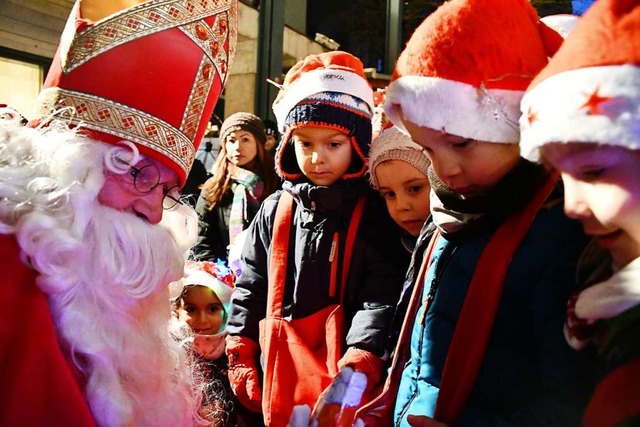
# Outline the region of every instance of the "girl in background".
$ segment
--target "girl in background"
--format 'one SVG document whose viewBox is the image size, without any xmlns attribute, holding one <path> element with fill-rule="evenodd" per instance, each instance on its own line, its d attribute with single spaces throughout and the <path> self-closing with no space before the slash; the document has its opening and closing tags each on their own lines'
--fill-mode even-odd
<svg viewBox="0 0 640 427">
<path fill-rule="evenodd" d="M 239 233 L 246 229 L 256 213 L 262 201 L 278 187 L 278 179 L 274 169 L 272 156 L 268 154 L 265 148 L 266 137 L 263 121 L 252 113 L 240 112 L 228 117 L 223 123 L 220 131 L 221 149 L 213 168 L 213 176 L 204 184 L 196 206 L 196 210 L 204 223 L 202 228 L 200 246 L 196 252 L 203 254 L 202 259 L 220 259 L 226 261 L 228 257 L 228 247 Z"/>
</svg>

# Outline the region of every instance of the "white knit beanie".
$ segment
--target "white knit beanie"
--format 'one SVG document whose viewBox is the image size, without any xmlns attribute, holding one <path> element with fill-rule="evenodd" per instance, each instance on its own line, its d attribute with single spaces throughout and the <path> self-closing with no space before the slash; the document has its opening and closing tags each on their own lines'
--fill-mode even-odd
<svg viewBox="0 0 640 427">
<path fill-rule="evenodd" d="M 395 126 L 383 130 L 377 138 L 372 142 L 369 153 L 369 177 L 371 185 L 375 189 L 379 189 L 379 184 L 375 172 L 378 165 L 389 160 L 400 160 L 408 163 L 426 175 L 430 165 L 430 161 L 423 148 L 419 145 L 411 140 L 410 136 L 406 134 Z"/>
</svg>

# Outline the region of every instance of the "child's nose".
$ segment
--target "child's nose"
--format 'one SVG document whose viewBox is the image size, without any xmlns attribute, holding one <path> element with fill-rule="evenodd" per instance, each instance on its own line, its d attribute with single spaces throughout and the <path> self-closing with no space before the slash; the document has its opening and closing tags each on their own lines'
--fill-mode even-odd
<svg viewBox="0 0 640 427">
<path fill-rule="evenodd" d="M 439 161 L 434 167 L 437 176 L 442 180 L 448 185 L 451 186 L 451 179 L 454 178 L 462 173 L 462 169 L 459 163 L 453 159 L 448 158 L 444 158 Z"/>
<path fill-rule="evenodd" d="M 565 190 L 564 203 L 564 209 L 567 216 L 573 219 L 583 219 L 588 217 L 591 213 L 587 201 L 586 201 L 579 182 L 568 176 L 563 176 L 563 182 Z"/>
<path fill-rule="evenodd" d="M 396 198 L 397 198 L 396 203 L 396 209 L 402 211 L 411 209 L 411 207 L 410 198 L 403 195 L 397 195 Z"/>
<path fill-rule="evenodd" d="M 320 161 L 320 155 L 318 151 L 315 151 L 312 153 L 311 160 L 313 164 L 318 164 Z"/>
</svg>

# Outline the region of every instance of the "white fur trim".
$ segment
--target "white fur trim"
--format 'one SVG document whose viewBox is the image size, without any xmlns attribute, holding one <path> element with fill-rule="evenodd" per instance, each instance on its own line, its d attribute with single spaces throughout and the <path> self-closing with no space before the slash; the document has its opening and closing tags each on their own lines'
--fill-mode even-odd
<svg viewBox="0 0 640 427">
<path fill-rule="evenodd" d="M 210 274 L 206 272 L 198 270 L 187 270 L 187 274 L 185 280 L 185 285 L 198 285 L 205 286 L 212 290 L 223 304 L 229 302 L 233 289 Z"/>
<path fill-rule="evenodd" d="M 564 39 L 568 38 L 567 37 L 579 21 L 579 17 L 574 15 L 568 14 L 557 14 L 553 15 L 550 15 L 540 18 L 540 21 L 555 31 Z"/>
<path fill-rule="evenodd" d="M 535 161 L 539 159 L 539 148 L 548 143 L 586 142 L 619 146 L 631 149 L 640 149 L 640 67 L 628 64 L 624 65 L 589 67 L 559 73 L 544 80 L 526 94 L 522 101 L 520 125 L 522 134 L 521 145 L 521 152 L 524 157 Z M 589 115 L 587 109 L 583 107 L 588 98 L 597 89 L 600 96 L 614 98 L 601 104 L 602 114 Z M 529 124 L 529 114 L 535 115 L 535 119 Z"/>
<path fill-rule="evenodd" d="M 459 136 L 476 140 L 499 143 L 518 143 L 519 139 L 518 119 L 520 115 L 519 106 L 523 91 L 476 88 L 465 83 L 433 77 L 417 76 L 404 76 L 392 82 L 387 89 L 385 99 L 385 111 L 394 125 L 405 129 L 400 119 L 401 114 L 408 120 L 420 126 L 443 131 Z"/>
<path fill-rule="evenodd" d="M 374 108 L 373 97 L 373 91 L 367 80 L 356 73 L 342 70 L 326 69 L 322 68 L 305 72 L 285 89 L 283 97 L 277 103 L 273 105 L 273 109 L 278 125 L 280 132 L 284 133 L 284 121 L 291 110 L 302 100 L 312 95 L 322 92 L 338 92 L 348 94 L 359 98 L 368 104 L 372 113 Z"/>
<path fill-rule="evenodd" d="M 637 258 L 618 271 L 609 279 L 603 282 L 590 287 L 581 292 L 576 302 L 575 311 L 576 315 L 581 318 L 593 320 L 605 318 L 612 318 L 640 304 L 640 258 Z"/>
</svg>

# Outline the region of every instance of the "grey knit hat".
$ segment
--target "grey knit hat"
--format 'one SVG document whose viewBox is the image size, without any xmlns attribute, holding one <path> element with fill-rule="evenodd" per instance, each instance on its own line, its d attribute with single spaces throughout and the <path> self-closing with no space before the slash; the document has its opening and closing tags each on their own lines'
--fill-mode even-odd
<svg viewBox="0 0 640 427">
<path fill-rule="evenodd" d="M 259 143 L 265 144 L 266 140 L 266 136 L 264 124 L 260 118 L 252 113 L 244 112 L 238 112 L 229 116 L 222 124 L 219 135 L 222 142 L 224 142 L 230 133 L 239 130 L 244 130 L 251 133 Z"/>
<path fill-rule="evenodd" d="M 385 161 L 392 160 L 400 160 L 408 163 L 426 175 L 427 175 L 430 164 L 430 160 L 422 147 L 411 140 L 409 136 L 395 126 L 390 128 L 383 130 L 377 138 L 372 142 L 369 152 L 369 177 L 371 185 L 375 189 L 379 189 L 379 184 L 375 174 L 376 167 Z"/>
</svg>

